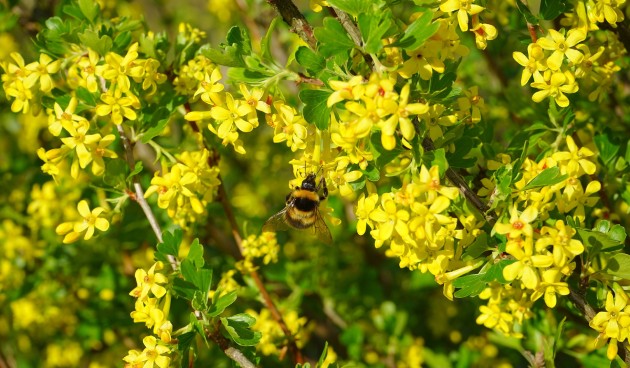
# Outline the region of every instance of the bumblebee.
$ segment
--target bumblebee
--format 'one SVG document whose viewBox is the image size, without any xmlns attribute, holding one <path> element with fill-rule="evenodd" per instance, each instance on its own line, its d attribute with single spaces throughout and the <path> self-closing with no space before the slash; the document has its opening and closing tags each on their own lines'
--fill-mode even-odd
<svg viewBox="0 0 630 368">
<path fill-rule="evenodd" d="M 328 195 L 328 190 L 323 176 L 316 185 L 316 173 L 310 173 L 302 182 L 301 186 L 296 186 L 294 190 L 287 195 L 285 208 L 268 219 L 263 226 L 263 231 L 284 231 L 290 229 L 304 230 L 319 238 L 323 242 L 327 244 L 332 244 L 332 237 L 329 229 L 321 216 L 319 209 L 320 202 L 326 199 Z M 322 190 L 322 195 L 319 194 L 320 186 Z"/>
</svg>

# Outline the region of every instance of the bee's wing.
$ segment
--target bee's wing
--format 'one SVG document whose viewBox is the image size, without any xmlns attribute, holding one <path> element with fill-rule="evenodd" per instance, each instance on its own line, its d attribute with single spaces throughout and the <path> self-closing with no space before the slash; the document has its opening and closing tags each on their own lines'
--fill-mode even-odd
<svg viewBox="0 0 630 368">
<path fill-rule="evenodd" d="M 314 224 L 311 228 L 312 234 L 324 243 L 329 245 L 332 244 L 332 237 L 329 229 L 318 210 L 316 214 L 316 220 Z"/>
<path fill-rule="evenodd" d="M 286 207 L 279 212 L 268 219 L 264 224 L 262 230 L 264 232 L 268 232 L 285 231 L 290 229 L 290 226 L 286 223 L 286 219 L 285 214 L 287 209 Z"/>
</svg>

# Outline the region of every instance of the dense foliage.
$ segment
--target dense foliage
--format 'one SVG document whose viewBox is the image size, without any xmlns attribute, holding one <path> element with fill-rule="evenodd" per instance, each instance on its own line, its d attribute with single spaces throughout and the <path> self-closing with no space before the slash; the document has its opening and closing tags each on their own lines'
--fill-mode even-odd
<svg viewBox="0 0 630 368">
<path fill-rule="evenodd" d="M 70 0 L 36 2 L 0 1 L 0 131 L 0 216 L 0 367 L 300 367 L 599 366 L 630 365 L 630 258 L 626 230 L 630 224 L 630 79 L 628 73 L 630 30 L 626 0 L 315 0 L 295 4 L 289 0 L 210 0 L 201 12 L 198 2 L 141 2 Z M 262 231 L 264 222 L 286 206 L 286 213 L 307 229 L 292 230 L 282 212 L 264 228 L 290 231 Z M 317 195 L 310 188 L 308 175 L 316 175 Z M 314 203 L 314 212 L 299 212 Z"/>
</svg>

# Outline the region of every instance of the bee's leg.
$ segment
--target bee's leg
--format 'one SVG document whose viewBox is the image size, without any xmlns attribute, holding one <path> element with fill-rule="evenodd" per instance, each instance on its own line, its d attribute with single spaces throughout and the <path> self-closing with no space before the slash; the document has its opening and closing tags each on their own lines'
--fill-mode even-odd
<svg viewBox="0 0 630 368">
<path fill-rule="evenodd" d="M 320 201 L 321 201 L 325 200 L 328 196 L 328 191 L 325 178 L 323 176 L 320 181 L 320 185 L 321 183 L 323 186 L 323 192 L 321 196 L 320 194 Z"/>
</svg>

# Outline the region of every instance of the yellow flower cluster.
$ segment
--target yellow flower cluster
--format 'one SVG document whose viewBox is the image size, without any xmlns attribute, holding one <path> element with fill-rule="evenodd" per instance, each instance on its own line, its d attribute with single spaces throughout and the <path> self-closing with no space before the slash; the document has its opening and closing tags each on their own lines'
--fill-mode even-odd
<svg viewBox="0 0 630 368">
<path fill-rule="evenodd" d="M 585 2 L 581 2 L 573 8 L 574 13 L 568 14 L 564 20 L 563 25 L 571 27 L 568 31 L 549 29 L 546 35 L 536 40 L 527 46 L 527 56 L 520 52 L 514 52 L 513 56 L 517 63 L 524 67 L 521 78 L 521 86 L 526 85 L 533 76 L 531 87 L 541 90 L 532 94 L 532 101 L 540 102 L 547 98 L 553 99 L 558 106 L 565 107 L 570 103 L 566 95 L 576 93 L 579 88 L 577 80 L 590 86 L 591 91 L 588 97 L 591 101 L 599 100 L 606 95 L 613 75 L 621 69 L 614 61 L 624 52 L 618 52 L 624 48 L 616 45 L 618 41 L 614 39 L 606 40 L 604 45 L 597 46 L 598 40 L 594 38 L 587 38 L 588 32 L 599 29 L 595 23 L 607 22 L 613 25 L 624 19 L 620 7 L 624 5 L 625 0 L 614 1 L 602 0 L 590 0 Z"/>
<path fill-rule="evenodd" d="M 210 153 L 206 148 L 199 151 L 186 151 L 176 156 L 178 161 L 171 166 L 163 165 L 163 173 L 156 172 L 145 194 L 146 199 L 157 192 L 158 196 L 157 204 L 160 208 L 166 209 L 169 216 L 178 224 L 183 227 L 205 214 L 207 204 L 213 201 L 216 190 L 220 183 L 218 179 L 219 171 L 218 166 L 210 166 L 209 161 Z"/>
<path fill-rule="evenodd" d="M 271 355 L 278 356 L 282 347 L 286 342 L 286 336 L 277 322 L 272 318 L 271 313 L 266 307 L 258 313 L 250 309 L 245 312 L 256 319 L 256 323 L 252 326 L 252 330 L 261 332 L 262 336 L 259 342 L 256 346 L 256 349 L 265 355 Z M 280 311 L 288 329 L 291 333 L 296 342 L 298 348 L 303 347 L 308 341 L 311 329 L 307 324 L 307 317 L 300 317 L 296 311 L 292 310 L 288 311 Z"/>
<path fill-rule="evenodd" d="M 357 231 L 360 236 L 367 231 L 367 225 L 371 228 L 370 234 L 375 240 L 376 248 L 388 243 L 389 249 L 385 252 L 388 256 L 400 258 L 400 267 L 406 267 L 410 269 L 420 269 L 423 273 L 428 271 L 437 276 L 452 270 L 455 261 L 461 257 L 456 251 L 455 242 L 457 220 L 446 213 L 454 199 L 458 197 L 459 193 L 457 188 L 441 185 L 437 166 L 428 169 L 423 165 L 418 176 L 400 189 L 385 193 L 379 197 L 375 192 L 367 196 L 361 195 L 355 212 L 358 220 Z"/>
<path fill-rule="evenodd" d="M 130 350 L 124 358 L 126 368 L 131 368 L 157 365 L 161 368 L 168 368 L 171 358 L 168 356 L 172 348 L 167 344 L 171 343 L 172 324 L 168 319 L 171 300 L 171 294 L 161 285 L 168 282 L 167 276 L 159 272 L 164 266 L 162 262 L 157 262 L 147 271 L 140 269 L 136 270 L 135 276 L 137 285 L 129 294 L 137 299 L 135 305 L 135 310 L 130 314 L 135 323 L 145 323 L 147 328 L 152 328 L 153 333 L 158 336 L 160 340 L 151 335 L 144 337 L 143 342 L 146 348 L 142 351 L 136 350 Z"/>
<path fill-rule="evenodd" d="M 54 88 L 55 84 L 51 75 L 59 71 L 61 64 L 61 60 L 54 60 L 46 54 L 40 54 L 39 60 L 26 65 L 22 56 L 15 51 L 10 54 L 13 63 L 4 61 L 0 65 L 5 72 L 2 76 L 3 87 L 7 96 L 14 99 L 10 111 L 28 113 L 32 109 L 35 115 L 42 107 L 38 104 L 30 104 L 35 98 L 37 93 L 47 94 Z M 39 88 L 36 87 L 39 81 Z"/>
<path fill-rule="evenodd" d="M 278 259 L 278 253 L 280 248 L 276 240 L 276 236 L 274 232 L 263 232 L 260 236 L 252 235 L 249 236 L 241 242 L 243 259 L 237 262 L 236 267 L 241 273 L 248 274 L 258 268 L 255 264 L 257 259 L 262 259 L 262 263 L 266 265 L 272 263 L 276 263 Z"/>
<path fill-rule="evenodd" d="M 183 117 L 190 121 L 213 120 L 208 125 L 208 129 L 222 140 L 223 145 L 231 144 L 236 152 L 242 154 L 246 153 L 241 140 L 239 138 L 239 132 L 250 132 L 259 125 L 257 112 L 270 113 L 269 104 L 262 100 L 264 93 L 262 89 L 254 88 L 250 91 L 245 84 L 239 84 L 240 98 L 235 98 L 232 93 L 224 91 L 224 85 L 219 83 L 222 77 L 219 67 L 215 67 L 210 71 L 206 71 L 195 92 L 193 98 L 200 97 L 203 102 L 211 108 L 205 111 L 190 111 Z"/>
<path fill-rule="evenodd" d="M 416 130 L 412 121 L 414 116 L 427 113 L 430 109 L 427 105 L 419 102 L 409 103 L 410 86 L 406 84 L 398 95 L 394 88 L 396 80 L 386 76 L 382 77 L 374 73 L 366 83 L 361 76 L 356 76 L 347 81 L 330 81 L 330 85 L 334 91 L 328 99 L 327 103 L 329 107 L 343 101 L 345 109 L 339 112 L 341 121 L 336 128 L 333 126 L 332 141 L 346 152 L 354 163 L 365 159 L 365 154 L 361 148 L 365 146 L 373 129 L 381 130 L 381 141 L 384 148 L 388 150 L 394 149 L 397 144 L 396 132 L 399 127 L 402 136 L 407 144 L 416 136 Z"/>
<path fill-rule="evenodd" d="M 480 49 L 485 49 L 487 46 L 487 41 L 495 39 L 497 36 L 497 30 L 493 25 L 480 22 L 480 13 L 486 8 L 474 3 L 474 0 L 443 0 L 439 8 L 441 11 L 449 13 L 457 19 L 457 23 L 462 32 L 471 31 L 475 37 L 476 46 Z M 470 23 L 470 18 L 472 21 L 472 26 Z"/>
<path fill-rule="evenodd" d="M 592 328 L 599 332 L 596 343 L 599 345 L 608 341 L 607 357 L 611 360 L 615 358 L 618 352 L 618 342 L 622 343 L 630 337 L 630 306 L 628 294 L 617 283 L 612 286 L 615 291 L 614 296 L 611 291 L 608 291 L 605 304 L 606 311 L 599 312 L 589 323 Z"/>
<path fill-rule="evenodd" d="M 522 319 L 528 317 L 528 311 L 534 301 L 542 297 L 549 308 L 556 307 L 558 295 L 569 295 L 569 287 L 565 280 L 575 270 L 575 258 L 584 253 L 584 244 L 575 238 L 576 230 L 563 221 L 550 219 L 550 212 L 557 211 L 564 215 L 571 215 L 580 222 L 584 221 L 585 212 L 584 208 L 594 206 L 598 199 L 589 195 L 598 192 L 600 187 L 599 181 L 590 181 L 585 190 L 579 177 L 595 173 L 596 166 L 587 158 L 594 154 L 586 147 L 578 148 L 573 139 L 569 135 L 566 140 L 568 151 L 560 151 L 537 162 L 527 159 L 522 168 L 523 178 L 515 184 L 517 190 L 513 195 L 514 202 L 509 219 L 498 221 L 493 228 L 495 233 L 505 235 L 507 239 L 504 256 L 514 261 L 503 268 L 503 276 L 510 284 L 503 285 L 497 284 L 483 292 L 488 296 L 488 305 L 480 308 L 481 314 L 477 322 L 496 329 L 506 334 L 518 334 L 514 328 L 522 323 Z M 526 184 L 544 170 L 553 167 L 558 167 L 560 173 L 569 177 L 559 183 L 538 188 L 522 190 Z M 551 225 L 539 226 L 543 221 Z"/>
</svg>

